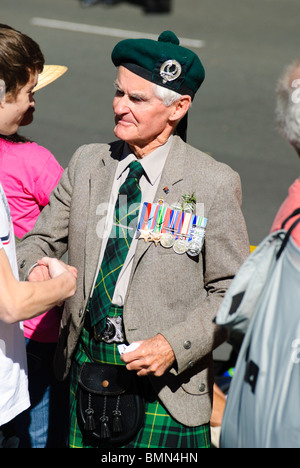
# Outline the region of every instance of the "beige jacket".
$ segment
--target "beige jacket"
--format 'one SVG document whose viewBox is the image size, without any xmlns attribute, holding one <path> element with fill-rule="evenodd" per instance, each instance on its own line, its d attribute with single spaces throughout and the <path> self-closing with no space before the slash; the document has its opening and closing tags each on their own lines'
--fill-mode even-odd
<svg viewBox="0 0 300 468">
<path fill-rule="evenodd" d="M 187 255 L 176 255 L 172 249 L 165 249 L 159 245 L 139 240 L 124 307 L 124 319 L 127 342 L 147 339 L 161 333 L 173 348 L 176 358 L 176 365 L 161 378 L 151 378 L 152 384 L 170 413 L 175 419 L 187 426 L 196 426 L 209 422 L 211 414 L 213 377 L 212 352 L 224 339 L 223 332 L 214 325 L 213 320 L 233 277 L 249 253 L 248 235 L 241 209 L 241 187 L 239 175 L 224 164 L 216 162 L 213 158 L 187 145 L 178 137 L 174 137 L 173 144 L 165 165 L 155 202 L 162 197 L 170 205 L 178 201 L 184 193 L 195 193 L 197 203 L 204 203 L 204 214 L 208 219 L 205 244 L 201 256 L 192 258 Z M 60 257 L 68 250 L 68 262 L 78 268 L 78 289 L 76 295 L 65 303 L 55 365 L 58 378 L 65 378 L 69 371 L 73 355 L 85 318 L 85 310 L 96 272 L 102 240 L 99 236 L 100 206 L 109 200 L 116 168 L 123 149 L 123 142 L 116 142 L 110 145 L 93 144 L 79 148 L 73 157 L 58 186 L 51 195 L 49 204 L 42 212 L 33 230 L 24 239 L 18 249 L 18 257 L 21 279 L 24 279 L 30 267 L 40 258 L 45 255 Z M 169 188 L 169 194 L 164 193 L 164 186 Z"/>
</svg>

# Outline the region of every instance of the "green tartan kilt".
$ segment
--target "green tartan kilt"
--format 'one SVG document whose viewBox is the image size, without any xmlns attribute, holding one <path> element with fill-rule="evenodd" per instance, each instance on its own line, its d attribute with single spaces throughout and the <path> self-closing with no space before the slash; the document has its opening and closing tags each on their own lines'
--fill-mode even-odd
<svg viewBox="0 0 300 468">
<path fill-rule="evenodd" d="M 130 441 L 127 445 L 119 448 L 210 448 L 210 424 L 197 427 L 190 427 L 184 426 L 173 419 L 167 412 L 163 405 L 157 399 L 149 398 L 145 400 L 145 418 L 144 425 L 140 430 L 134 440 Z M 110 448 L 103 443 L 87 441 L 81 431 L 77 419 L 77 398 L 78 378 L 80 366 L 85 362 L 90 362 L 82 346 L 82 342 L 96 363 L 123 365 L 116 345 L 96 342 L 90 336 L 89 332 L 84 328 L 81 337 L 71 369 L 70 388 L 70 427 L 69 444 L 70 448 Z"/>
</svg>

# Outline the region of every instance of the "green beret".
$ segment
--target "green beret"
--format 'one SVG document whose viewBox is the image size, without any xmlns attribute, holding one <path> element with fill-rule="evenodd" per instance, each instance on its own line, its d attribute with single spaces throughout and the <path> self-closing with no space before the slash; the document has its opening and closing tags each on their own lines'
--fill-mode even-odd
<svg viewBox="0 0 300 468">
<path fill-rule="evenodd" d="M 156 84 L 176 92 L 182 95 L 190 95 L 193 99 L 205 78 L 205 70 L 198 56 L 192 51 L 179 45 L 180 41 L 174 33 L 170 31 L 165 31 L 160 36 L 158 41 L 147 39 L 130 39 L 119 42 L 114 49 L 112 53 L 112 60 L 115 66 L 123 66 L 143 78 Z"/>
</svg>

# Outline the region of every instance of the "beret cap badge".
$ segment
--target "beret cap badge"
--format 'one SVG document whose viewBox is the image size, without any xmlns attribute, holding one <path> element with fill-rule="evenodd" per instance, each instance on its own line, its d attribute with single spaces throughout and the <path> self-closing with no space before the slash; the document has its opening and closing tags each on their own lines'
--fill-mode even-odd
<svg viewBox="0 0 300 468">
<path fill-rule="evenodd" d="M 178 61 L 174 60 L 166 60 L 162 65 L 160 69 L 160 74 L 163 79 L 163 83 L 166 84 L 167 82 L 171 82 L 176 80 L 180 77 L 182 73 L 182 69 L 181 65 Z"/>
</svg>

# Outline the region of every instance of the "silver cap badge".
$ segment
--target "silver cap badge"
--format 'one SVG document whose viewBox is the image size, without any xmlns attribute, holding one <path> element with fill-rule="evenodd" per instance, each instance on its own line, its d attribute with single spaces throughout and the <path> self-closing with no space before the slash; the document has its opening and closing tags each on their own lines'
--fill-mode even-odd
<svg viewBox="0 0 300 468">
<path fill-rule="evenodd" d="M 182 67 L 180 63 L 178 61 L 174 60 L 167 60 L 167 61 L 163 63 L 160 69 L 160 75 L 163 79 L 163 83 L 166 84 L 167 82 L 171 82 L 174 81 L 180 77 L 182 73 Z"/>
</svg>

